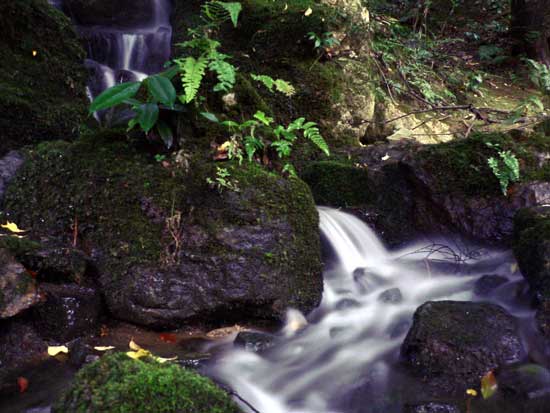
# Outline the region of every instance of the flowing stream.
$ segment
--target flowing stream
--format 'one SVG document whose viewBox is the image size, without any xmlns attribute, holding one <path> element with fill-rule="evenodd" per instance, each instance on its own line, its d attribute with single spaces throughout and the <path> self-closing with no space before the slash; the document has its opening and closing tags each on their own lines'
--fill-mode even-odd
<svg viewBox="0 0 550 413">
<path fill-rule="evenodd" d="M 219 379 L 226 382 L 261 413 L 340 413 L 355 412 L 354 407 L 345 407 L 353 397 L 349 393 L 369 375 L 369 385 L 379 393 L 387 391 L 390 374 L 399 357 L 400 346 L 411 324 L 414 311 L 428 300 L 489 301 L 500 304 L 518 318 L 528 319 L 525 325 L 529 325 L 533 315 L 527 303 L 518 303 L 518 291 L 526 289 L 510 252 L 488 249 L 466 244 L 459 240 L 443 239 L 420 243 L 395 251 L 388 251 L 370 228 L 354 216 L 332 209 L 319 207 L 320 226 L 332 252 L 324 273 L 324 294 L 321 306 L 306 318 L 294 310 L 289 311 L 287 324 L 279 335 L 275 346 L 262 355 L 242 350 L 230 350 L 217 360 L 211 373 Z M 476 281 L 485 274 L 498 274 L 507 277 L 508 281 L 496 289 L 487 297 L 477 297 L 473 291 Z M 385 413 L 397 411 L 387 406 Z M 308 323 L 304 329 L 296 328 Z"/>
</svg>

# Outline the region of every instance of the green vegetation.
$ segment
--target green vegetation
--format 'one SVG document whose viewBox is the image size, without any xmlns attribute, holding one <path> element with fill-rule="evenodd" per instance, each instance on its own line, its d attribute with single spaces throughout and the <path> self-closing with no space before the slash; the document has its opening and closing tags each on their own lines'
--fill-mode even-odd
<svg viewBox="0 0 550 413">
<path fill-rule="evenodd" d="M 99 361 L 86 366 L 78 373 L 72 386 L 53 408 L 53 412 L 60 413 L 68 412 L 79 413 L 230 413 L 241 412 L 227 394 L 216 386 L 211 380 L 196 373 L 171 364 L 160 364 L 152 360 L 135 360 L 122 353 L 103 356 Z"/>
<path fill-rule="evenodd" d="M 509 150 L 506 151 L 500 150 L 499 146 L 491 143 L 487 141 L 487 146 L 497 150 L 500 158 L 500 161 L 493 157 L 491 157 L 487 160 L 490 168 L 499 181 L 503 195 L 507 196 L 508 187 L 510 183 L 519 181 L 520 177 L 519 162 L 516 156 Z"/>
</svg>

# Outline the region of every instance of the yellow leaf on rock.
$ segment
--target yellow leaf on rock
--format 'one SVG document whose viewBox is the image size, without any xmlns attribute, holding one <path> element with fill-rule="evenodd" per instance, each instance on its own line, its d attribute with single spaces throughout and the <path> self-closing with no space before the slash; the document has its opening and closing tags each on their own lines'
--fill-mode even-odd
<svg viewBox="0 0 550 413">
<path fill-rule="evenodd" d="M 305 11 L 304 15 L 306 16 L 310 16 L 312 14 L 313 10 L 310 8 L 309 8 Z"/>
<path fill-rule="evenodd" d="M 2 228 L 6 229 L 11 232 L 17 234 L 27 232 L 18 228 L 17 224 L 8 221 L 6 224 L 0 225 Z"/>
<path fill-rule="evenodd" d="M 126 353 L 128 357 L 132 358 L 133 359 L 138 360 L 145 357 L 149 357 L 152 355 L 151 354 L 148 350 L 140 349 L 136 351 L 130 351 Z"/>
<path fill-rule="evenodd" d="M 467 395 L 475 397 L 476 395 L 477 397 L 477 391 L 473 389 L 467 389 L 466 392 Z"/>
<path fill-rule="evenodd" d="M 113 346 L 97 346 L 93 348 L 95 349 L 94 350 L 102 352 L 112 350 L 116 348 Z"/>
<path fill-rule="evenodd" d="M 132 350 L 137 351 L 142 350 L 144 349 L 140 346 L 132 339 L 129 344 L 129 348 Z"/>
<path fill-rule="evenodd" d="M 56 356 L 61 353 L 68 354 L 69 351 L 67 347 L 65 346 L 49 346 L 47 351 L 49 356 L 53 357 Z"/>
<path fill-rule="evenodd" d="M 177 356 L 170 358 L 154 357 L 155 360 L 159 363 L 163 364 L 169 361 L 173 361 L 177 360 Z"/>
</svg>

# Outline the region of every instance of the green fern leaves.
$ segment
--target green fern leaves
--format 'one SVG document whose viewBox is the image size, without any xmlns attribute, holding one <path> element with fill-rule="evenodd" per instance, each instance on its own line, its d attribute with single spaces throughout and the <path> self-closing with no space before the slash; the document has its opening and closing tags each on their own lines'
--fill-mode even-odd
<svg viewBox="0 0 550 413">
<path fill-rule="evenodd" d="M 234 27 L 237 27 L 239 15 L 242 10 L 242 6 L 240 2 L 225 2 L 215 0 L 209 1 L 202 6 L 202 10 L 203 16 L 215 25 L 218 26 L 222 23 L 230 19 Z"/>
<path fill-rule="evenodd" d="M 292 84 L 284 80 L 280 79 L 274 79 L 269 76 L 265 75 L 261 75 L 251 74 L 252 79 L 261 83 L 272 92 L 275 90 L 289 97 L 293 96 L 296 92 Z"/>
<path fill-rule="evenodd" d="M 182 83 L 184 91 L 183 95 L 179 96 L 180 101 L 185 104 L 189 103 L 194 100 L 197 95 L 199 89 L 206 72 L 206 68 L 208 67 L 208 60 L 206 57 L 202 56 L 197 59 L 191 56 L 181 59 L 176 59 L 175 62 L 179 67 L 181 74 Z"/>
</svg>

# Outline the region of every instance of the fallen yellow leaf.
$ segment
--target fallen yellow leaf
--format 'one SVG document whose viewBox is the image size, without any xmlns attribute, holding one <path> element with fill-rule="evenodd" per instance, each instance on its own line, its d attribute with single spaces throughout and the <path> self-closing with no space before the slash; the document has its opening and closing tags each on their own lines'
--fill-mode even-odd
<svg viewBox="0 0 550 413">
<path fill-rule="evenodd" d="M 94 350 L 102 352 L 112 350 L 116 348 L 113 346 L 97 346 L 93 348 L 95 349 Z"/>
<path fill-rule="evenodd" d="M 47 351 L 49 356 L 53 356 L 52 357 L 56 356 L 61 353 L 68 354 L 69 351 L 67 347 L 65 346 L 49 346 Z"/>
<path fill-rule="evenodd" d="M 130 351 L 126 353 L 128 357 L 132 358 L 133 359 L 138 360 L 145 357 L 149 357 L 152 355 L 151 354 L 148 350 L 140 349 L 136 351 Z"/>
<path fill-rule="evenodd" d="M 473 389 L 467 389 L 466 392 L 467 395 L 475 397 L 476 395 L 477 397 L 477 391 Z"/>
<path fill-rule="evenodd" d="M 167 362 L 169 361 L 173 361 L 177 360 L 177 356 L 170 358 L 154 357 L 154 358 L 157 362 L 162 364 Z"/>
<path fill-rule="evenodd" d="M 1 227 L 8 230 L 13 233 L 17 233 L 16 234 L 27 232 L 26 231 L 19 229 L 17 225 L 15 223 L 11 222 L 8 221 L 6 224 L 0 225 L 0 227 Z"/>
<path fill-rule="evenodd" d="M 305 11 L 304 15 L 306 16 L 310 16 L 312 14 L 313 10 L 310 8 L 309 8 Z"/>
<path fill-rule="evenodd" d="M 132 339 L 129 344 L 129 348 L 132 350 L 137 351 L 142 350 L 144 349 L 140 346 Z"/>
</svg>

